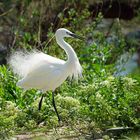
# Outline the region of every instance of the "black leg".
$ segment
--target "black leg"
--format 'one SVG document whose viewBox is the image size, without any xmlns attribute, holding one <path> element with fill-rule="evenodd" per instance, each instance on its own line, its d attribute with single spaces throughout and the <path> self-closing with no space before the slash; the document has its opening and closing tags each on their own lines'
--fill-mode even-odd
<svg viewBox="0 0 140 140">
<path fill-rule="evenodd" d="M 54 96 L 55 92 L 52 92 L 52 103 L 57 116 L 58 118 L 59 123 L 60 121 L 60 117 L 57 110 L 55 103 L 55 101 Z"/>
<path fill-rule="evenodd" d="M 39 103 L 38 108 L 38 110 L 41 110 L 43 98 L 44 96 L 43 93 Z"/>
</svg>

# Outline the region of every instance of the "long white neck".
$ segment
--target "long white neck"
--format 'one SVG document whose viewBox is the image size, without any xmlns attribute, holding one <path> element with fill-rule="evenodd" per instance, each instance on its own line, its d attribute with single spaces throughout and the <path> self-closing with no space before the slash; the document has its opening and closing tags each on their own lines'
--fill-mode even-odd
<svg viewBox="0 0 140 140">
<path fill-rule="evenodd" d="M 77 56 L 75 52 L 71 46 L 66 42 L 65 42 L 63 37 L 59 36 L 56 36 L 56 40 L 57 42 L 60 46 L 60 47 L 64 49 L 68 57 L 68 61 L 67 59 L 68 62 L 73 62 L 78 60 Z"/>
</svg>

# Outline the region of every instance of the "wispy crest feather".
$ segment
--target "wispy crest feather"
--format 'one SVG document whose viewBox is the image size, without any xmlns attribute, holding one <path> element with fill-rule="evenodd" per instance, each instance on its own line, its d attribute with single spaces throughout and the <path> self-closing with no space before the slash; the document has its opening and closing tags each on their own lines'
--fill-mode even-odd
<svg viewBox="0 0 140 140">
<path fill-rule="evenodd" d="M 29 52 L 17 51 L 12 54 L 9 59 L 9 63 L 11 67 L 12 68 L 14 73 L 21 77 L 25 77 L 34 66 L 40 62 L 41 58 L 39 54 L 41 54 L 41 52 L 37 51 L 33 50 L 35 51 Z"/>
</svg>

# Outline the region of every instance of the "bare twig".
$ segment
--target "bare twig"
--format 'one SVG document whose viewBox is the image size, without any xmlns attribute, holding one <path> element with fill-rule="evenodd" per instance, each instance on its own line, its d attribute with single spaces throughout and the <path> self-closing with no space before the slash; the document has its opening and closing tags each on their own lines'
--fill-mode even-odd
<svg viewBox="0 0 140 140">
<path fill-rule="evenodd" d="M 114 18 L 113 20 L 109 27 L 108 31 L 105 36 L 107 38 L 109 35 L 114 24 L 114 20 L 115 22 Z"/>
<path fill-rule="evenodd" d="M 0 13 L 0 17 L 4 16 L 8 14 L 13 11 L 13 9 L 16 7 L 12 7 L 12 8 L 5 12 L 1 14 Z"/>
<path fill-rule="evenodd" d="M 41 32 L 42 28 L 41 29 L 42 19 L 43 10 L 44 6 L 43 8 L 43 2 L 41 1 L 39 5 L 40 5 L 40 11 L 39 18 L 38 31 L 38 38 L 37 36 L 38 39 L 37 40 L 38 46 L 42 46 L 41 43 L 41 34 L 42 30 Z"/>
<path fill-rule="evenodd" d="M 47 47 L 54 37 L 56 35 L 53 35 L 48 41 L 46 45 L 44 46 Z M 45 42 L 44 41 L 44 43 L 45 43 Z"/>
</svg>

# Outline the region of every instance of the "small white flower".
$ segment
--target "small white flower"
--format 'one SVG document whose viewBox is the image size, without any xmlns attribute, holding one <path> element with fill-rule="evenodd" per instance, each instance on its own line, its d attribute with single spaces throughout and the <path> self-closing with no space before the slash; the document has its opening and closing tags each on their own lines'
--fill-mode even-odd
<svg viewBox="0 0 140 140">
<path fill-rule="evenodd" d="M 101 100 L 102 96 L 100 93 L 100 92 L 97 92 L 96 94 L 96 98 L 100 98 Z"/>
<path fill-rule="evenodd" d="M 100 84 L 107 87 L 110 87 L 110 81 L 106 80 L 104 82 L 103 80 Z"/>
<path fill-rule="evenodd" d="M 115 77 L 113 76 L 109 76 L 107 79 L 110 81 L 114 81 L 115 79 Z"/>
<path fill-rule="evenodd" d="M 137 84 L 137 80 L 127 77 L 124 77 L 123 79 L 125 83 L 129 86 L 133 86 Z"/>
</svg>

